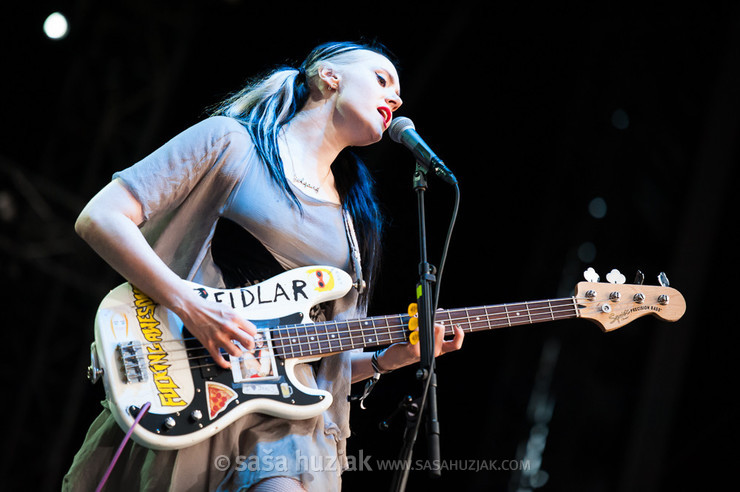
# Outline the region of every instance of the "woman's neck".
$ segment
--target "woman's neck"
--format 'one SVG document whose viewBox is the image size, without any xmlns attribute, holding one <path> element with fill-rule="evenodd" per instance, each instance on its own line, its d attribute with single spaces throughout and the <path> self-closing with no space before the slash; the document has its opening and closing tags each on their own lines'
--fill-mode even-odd
<svg viewBox="0 0 740 492">
<path fill-rule="evenodd" d="M 284 130 L 284 138 L 294 159 L 299 160 L 295 164 L 308 171 L 315 170 L 318 175 L 325 176 L 330 170 L 331 165 L 346 145 L 339 140 L 331 122 L 331 115 L 332 105 L 328 104 L 316 105 L 311 108 L 309 104 L 297 113 Z"/>
<path fill-rule="evenodd" d="M 280 152 L 287 178 L 300 184 L 319 198 L 339 203 L 339 198 L 335 188 L 333 176 L 331 172 L 331 166 L 345 145 L 340 143 L 331 123 L 331 104 L 312 106 L 308 104 L 284 127 L 280 141 Z"/>
</svg>

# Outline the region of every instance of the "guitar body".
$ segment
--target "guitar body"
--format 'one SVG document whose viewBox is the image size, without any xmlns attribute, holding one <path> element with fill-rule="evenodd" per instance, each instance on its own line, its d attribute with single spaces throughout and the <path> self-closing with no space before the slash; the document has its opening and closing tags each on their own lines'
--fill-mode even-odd
<svg viewBox="0 0 740 492">
<path fill-rule="evenodd" d="M 145 294 L 126 282 L 111 291 L 101 303 L 96 316 L 91 372 L 102 377 L 113 417 L 124 430 L 131 427 L 139 410 L 148 402 L 152 405 L 133 431 L 132 438 L 140 444 L 153 449 L 179 449 L 205 440 L 246 414 L 256 412 L 291 419 L 311 418 L 331 406 L 332 397 L 328 392 L 307 387 L 297 380 L 294 373 L 295 366 L 317 358 L 291 357 L 274 344 L 272 328 L 310 323 L 309 312 L 315 305 L 343 297 L 352 287 L 351 277 L 340 269 L 324 266 L 310 266 L 289 271 L 254 286 L 234 289 L 215 289 L 193 283 L 193 289 L 199 295 L 213 301 L 227 304 L 256 325 L 262 338 L 258 338 L 257 349 L 239 358 L 230 356 L 231 370 L 218 368 L 205 350 L 189 333 L 175 314 L 154 302 Z"/>
</svg>

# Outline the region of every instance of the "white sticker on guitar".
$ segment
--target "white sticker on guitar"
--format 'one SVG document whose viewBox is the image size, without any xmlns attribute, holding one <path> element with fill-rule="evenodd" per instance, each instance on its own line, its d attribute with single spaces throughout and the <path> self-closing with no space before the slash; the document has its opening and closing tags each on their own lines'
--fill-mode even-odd
<svg viewBox="0 0 740 492">
<path fill-rule="evenodd" d="M 249 395 L 279 395 L 279 390 L 277 384 L 242 384 L 242 393 Z"/>
</svg>

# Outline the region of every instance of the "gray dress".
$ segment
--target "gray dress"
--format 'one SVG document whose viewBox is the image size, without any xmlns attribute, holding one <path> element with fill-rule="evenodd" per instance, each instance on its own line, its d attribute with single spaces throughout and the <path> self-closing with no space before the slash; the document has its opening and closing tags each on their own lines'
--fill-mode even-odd
<svg viewBox="0 0 740 492">
<path fill-rule="evenodd" d="M 341 206 L 309 197 L 297 187 L 293 188 L 303 207 L 302 215 L 281 189 L 275 185 L 257 154 L 249 135 L 239 123 L 227 117 L 211 117 L 187 129 L 140 162 L 113 176 L 122 181 L 142 205 L 145 218 L 142 231 L 158 254 L 172 270 L 183 278 L 207 285 L 224 287 L 222 271 L 213 259 L 212 242 L 220 217 L 227 218 L 252 234 L 285 269 L 314 264 L 328 264 L 352 272 L 347 234 Z M 258 414 L 247 415 L 208 440 L 182 450 L 154 451 L 133 443 L 128 444 L 108 481 L 106 490 L 190 491 L 245 490 L 260 480 L 272 476 L 292 476 L 302 481 L 307 489 L 327 492 L 341 489 L 341 469 L 346 466 L 346 439 L 349 435 L 350 352 L 322 359 L 316 375 L 311 365 L 301 364 L 295 373 L 304 384 L 331 392 L 334 397 L 333 405 L 319 417 L 303 420 L 285 420 Z M 124 435 L 106 407 L 91 426 L 85 440 L 64 480 L 64 490 L 93 490 L 98 483 Z M 347 296 L 334 302 L 331 312 L 334 319 L 350 319 L 364 316 L 358 309 L 356 292 L 352 290 Z"/>
</svg>

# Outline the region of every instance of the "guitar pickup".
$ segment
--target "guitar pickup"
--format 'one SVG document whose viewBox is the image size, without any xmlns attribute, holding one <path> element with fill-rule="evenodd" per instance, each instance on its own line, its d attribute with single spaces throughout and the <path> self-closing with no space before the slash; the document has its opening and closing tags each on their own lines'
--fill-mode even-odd
<svg viewBox="0 0 740 492">
<path fill-rule="evenodd" d="M 146 361 L 143 352 L 141 342 L 137 341 L 128 341 L 117 345 L 116 349 L 121 363 L 121 372 L 122 380 L 126 383 L 134 383 L 147 381 L 148 375 Z"/>
</svg>

